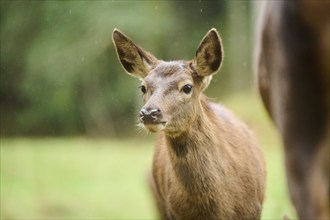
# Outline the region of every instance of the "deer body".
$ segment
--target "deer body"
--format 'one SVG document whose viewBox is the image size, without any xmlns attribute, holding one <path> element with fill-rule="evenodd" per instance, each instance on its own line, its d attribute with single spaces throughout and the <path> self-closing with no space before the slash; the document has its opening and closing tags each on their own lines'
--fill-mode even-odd
<svg viewBox="0 0 330 220">
<path fill-rule="evenodd" d="M 176 137 L 168 136 L 164 133 L 159 134 L 153 164 L 153 175 L 156 187 L 154 190 L 160 201 L 164 219 L 259 219 L 261 211 L 264 192 L 264 172 L 260 152 L 254 148 L 256 143 L 246 127 L 232 117 L 231 113 L 224 109 L 219 113 L 212 109 L 211 104 L 203 100 L 201 108 L 203 114 L 194 121 L 189 130 Z M 248 160 L 242 159 L 249 156 Z M 219 114 L 225 114 L 222 118 Z"/>
<path fill-rule="evenodd" d="M 329 1 L 288 1 L 281 0 L 266 2 L 262 19 L 262 25 L 260 29 L 256 63 L 259 82 L 259 90 L 265 107 L 280 132 L 284 146 L 288 185 L 292 201 L 300 219 L 329 219 L 330 215 L 329 202 L 329 171 L 330 125 L 330 85 L 330 70 L 329 59 L 330 55 L 329 34 L 330 26 Z"/>
<path fill-rule="evenodd" d="M 120 61 L 127 72 L 142 79 L 141 89 L 145 103 L 140 113 L 140 121 L 147 130 L 158 133 L 150 182 L 159 210 L 162 219 L 259 219 L 261 213 L 264 196 L 265 180 L 265 171 L 263 157 L 254 137 L 247 127 L 225 108 L 209 101 L 202 93 L 211 81 L 212 76 L 220 67 L 223 55 L 221 41 L 215 29 L 211 29 L 203 39 L 193 61 L 174 61 L 170 62 L 160 61 L 138 46 L 117 30 L 114 31 L 114 40 Z"/>
</svg>

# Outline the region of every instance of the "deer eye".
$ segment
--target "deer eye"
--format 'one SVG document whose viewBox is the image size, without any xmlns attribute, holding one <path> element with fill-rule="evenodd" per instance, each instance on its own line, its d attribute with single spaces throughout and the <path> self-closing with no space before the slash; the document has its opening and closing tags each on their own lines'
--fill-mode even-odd
<svg viewBox="0 0 330 220">
<path fill-rule="evenodd" d="M 189 84 L 187 84 L 183 86 L 181 90 L 186 94 L 187 94 L 191 93 L 192 89 L 193 86 Z"/>
<path fill-rule="evenodd" d="M 146 92 L 146 87 L 143 85 L 139 86 L 140 89 L 143 94 L 147 93 Z"/>
</svg>

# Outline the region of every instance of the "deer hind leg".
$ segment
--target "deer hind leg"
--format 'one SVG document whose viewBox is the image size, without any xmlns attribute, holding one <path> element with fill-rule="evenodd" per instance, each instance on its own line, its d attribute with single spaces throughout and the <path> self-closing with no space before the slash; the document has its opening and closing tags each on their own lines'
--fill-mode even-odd
<svg viewBox="0 0 330 220">
<path fill-rule="evenodd" d="M 330 194 L 329 185 L 329 171 L 330 173 L 329 166 L 329 137 L 328 137 L 322 144 L 316 156 L 313 164 L 313 168 L 310 180 L 309 187 L 309 191 L 311 194 L 311 201 L 314 208 L 315 216 L 320 219 L 330 219 L 329 206 L 329 198 Z"/>
<path fill-rule="evenodd" d="M 294 148 L 286 145 L 285 152 L 286 150 L 286 166 L 287 178 L 290 194 L 293 204 L 296 209 L 299 219 L 329 219 L 329 148 L 325 147 L 321 147 L 314 153 L 307 153 L 298 148 Z"/>
<path fill-rule="evenodd" d="M 314 216 L 310 208 L 311 207 L 309 195 L 308 190 L 309 190 L 308 183 L 308 177 L 309 169 L 306 164 L 311 162 L 306 160 L 311 160 L 308 155 L 302 154 L 300 153 L 299 149 L 293 150 L 291 146 L 285 145 L 285 154 L 286 172 L 288 185 L 291 199 L 296 210 L 298 215 L 299 219 L 310 219 Z"/>
</svg>

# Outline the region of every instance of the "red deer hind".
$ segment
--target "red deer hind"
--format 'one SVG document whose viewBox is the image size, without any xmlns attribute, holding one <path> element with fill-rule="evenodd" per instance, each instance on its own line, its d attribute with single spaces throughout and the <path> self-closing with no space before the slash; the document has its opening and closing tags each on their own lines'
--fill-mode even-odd
<svg viewBox="0 0 330 220">
<path fill-rule="evenodd" d="M 282 137 L 285 153 L 287 180 L 292 201 L 300 219 L 329 219 L 329 174 L 330 120 L 329 116 L 330 106 L 330 89 L 329 85 L 330 75 L 329 71 L 330 63 L 329 53 L 330 49 L 330 1 L 294 1 L 279 0 L 265 2 L 264 13 L 262 17 L 262 24 L 259 35 L 259 42 L 257 62 L 257 69 L 260 93 L 266 109 L 276 125 Z"/>
<path fill-rule="evenodd" d="M 222 106 L 208 101 L 203 92 L 209 84 L 213 76 L 220 68 L 223 57 L 223 51 L 220 37 L 216 29 L 211 29 L 202 40 L 197 50 L 195 58 L 190 61 L 176 61 L 166 62 L 158 59 L 137 45 L 116 28 L 113 33 L 113 39 L 120 62 L 127 73 L 138 78 L 142 81 L 140 86 L 145 104 L 140 111 L 139 120 L 148 131 L 158 132 L 150 183 L 157 202 L 161 218 L 183 220 L 200 219 L 260 219 L 265 187 L 265 170 L 263 156 L 251 131 L 230 112 Z"/>
</svg>

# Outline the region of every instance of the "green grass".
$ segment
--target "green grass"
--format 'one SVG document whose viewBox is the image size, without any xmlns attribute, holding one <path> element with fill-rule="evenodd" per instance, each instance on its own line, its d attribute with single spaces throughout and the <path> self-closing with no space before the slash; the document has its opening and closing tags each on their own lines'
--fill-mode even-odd
<svg viewBox="0 0 330 220">
<path fill-rule="evenodd" d="M 133 140 L 128 141 L 122 140 L 118 141 L 78 139 L 6 139 L 1 141 L 1 218 L 6 219 L 20 219 L 71 218 L 80 219 L 85 218 L 94 219 L 98 218 L 111 219 L 150 219 L 156 216 L 146 182 L 147 173 L 151 164 L 152 152 L 152 143 L 147 141 Z"/>
<path fill-rule="evenodd" d="M 153 147 L 153 140 L 149 138 L 145 139 L 117 140 L 77 138 L 45 138 L 41 139 L 21 138 L 14 139 L 1 139 L 1 219 L 156 219 L 157 215 L 152 198 L 146 183 L 147 174 L 151 166 Z M 285 179 L 282 149 L 278 136 L 257 98 L 250 94 L 243 95 L 241 94 L 222 101 L 251 127 L 255 132 L 265 153 L 267 165 L 267 191 L 261 219 L 281 219 L 286 213 L 291 219 L 296 218 L 288 197 Z"/>
</svg>

